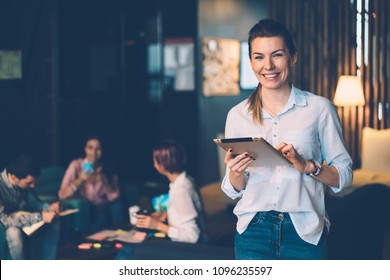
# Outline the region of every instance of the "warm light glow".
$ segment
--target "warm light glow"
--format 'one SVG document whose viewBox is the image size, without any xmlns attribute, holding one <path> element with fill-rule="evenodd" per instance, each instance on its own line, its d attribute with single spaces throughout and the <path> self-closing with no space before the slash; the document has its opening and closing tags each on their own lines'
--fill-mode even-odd
<svg viewBox="0 0 390 280">
<path fill-rule="evenodd" d="M 334 104 L 338 106 L 361 106 L 365 105 L 365 102 L 363 90 L 360 78 L 356 76 L 350 76 L 344 75 L 340 77 L 337 86 L 334 100 Z"/>
</svg>

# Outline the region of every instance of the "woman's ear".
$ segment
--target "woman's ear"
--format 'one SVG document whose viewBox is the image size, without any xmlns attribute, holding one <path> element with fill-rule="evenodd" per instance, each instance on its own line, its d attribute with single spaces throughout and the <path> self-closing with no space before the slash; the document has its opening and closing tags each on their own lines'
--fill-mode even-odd
<svg viewBox="0 0 390 280">
<path fill-rule="evenodd" d="M 292 56 L 290 64 L 291 67 L 294 67 L 297 61 L 298 56 L 297 58 L 297 52 Z"/>
</svg>

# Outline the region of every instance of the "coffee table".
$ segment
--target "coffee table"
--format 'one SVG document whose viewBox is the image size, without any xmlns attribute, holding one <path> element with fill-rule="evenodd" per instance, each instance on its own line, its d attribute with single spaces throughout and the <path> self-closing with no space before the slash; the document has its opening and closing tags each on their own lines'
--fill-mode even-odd
<svg viewBox="0 0 390 280">
<path fill-rule="evenodd" d="M 84 238 L 78 243 L 73 242 L 69 242 L 60 247 L 58 251 L 58 259 L 65 260 L 105 260 L 114 259 L 120 249 L 115 247 L 115 244 L 122 244 L 122 242 L 110 241 L 98 241 L 88 240 Z M 109 228 L 111 229 L 118 229 L 129 230 L 133 227 L 128 223 L 122 223 L 124 224 L 116 225 Z M 81 249 L 77 247 L 83 243 L 96 243 L 100 245 L 98 249 L 93 246 L 89 249 Z"/>
<path fill-rule="evenodd" d="M 58 259 L 63 260 L 111 260 L 115 258 L 120 249 L 115 248 L 115 243 L 98 243 L 101 244 L 101 248 L 95 248 L 93 247 L 89 249 L 79 249 L 78 246 L 80 244 L 74 244 L 70 243 L 63 246 L 59 249 L 58 255 Z"/>
</svg>

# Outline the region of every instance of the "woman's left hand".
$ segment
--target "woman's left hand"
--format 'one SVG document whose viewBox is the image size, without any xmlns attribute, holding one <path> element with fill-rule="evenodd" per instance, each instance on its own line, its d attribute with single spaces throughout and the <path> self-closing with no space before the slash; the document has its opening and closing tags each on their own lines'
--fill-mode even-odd
<svg viewBox="0 0 390 280">
<path fill-rule="evenodd" d="M 140 228 L 157 229 L 157 228 L 159 221 L 154 218 L 150 216 L 142 215 L 137 215 L 137 221 L 136 226 Z"/>
<path fill-rule="evenodd" d="M 311 172 L 310 167 L 311 169 L 310 161 L 304 159 L 296 150 L 292 144 L 288 144 L 284 142 L 281 142 L 276 148 L 277 150 L 281 152 L 283 156 L 289 160 L 293 165 L 296 170 L 301 173 L 306 173 L 306 174 Z"/>
</svg>

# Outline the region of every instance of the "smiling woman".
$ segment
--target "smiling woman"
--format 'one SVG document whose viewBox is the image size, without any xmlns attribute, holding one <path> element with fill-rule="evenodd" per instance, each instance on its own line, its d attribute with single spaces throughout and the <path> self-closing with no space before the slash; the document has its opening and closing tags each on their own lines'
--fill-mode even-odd
<svg viewBox="0 0 390 280">
<path fill-rule="evenodd" d="M 107 160 L 107 156 L 105 155 L 101 139 L 96 136 L 90 136 L 86 141 L 84 150 L 85 154 L 84 158 L 79 158 L 72 161 L 69 165 L 62 181 L 61 187 L 58 195 L 60 199 L 66 199 L 72 197 L 79 197 L 83 198 L 89 202 L 91 206 L 91 221 L 92 219 L 91 231 L 99 230 L 111 223 L 117 223 L 122 221 L 122 206 L 119 200 L 120 194 L 118 183 L 118 178 L 115 171 L 113 170 L 111 162 Z"/>
<path fill-rule="evenodd" d="M 227 171 L 222 184 L 222 190 L 233 199 L 241 198 L 233 211 L 238 217 L 235 251 L 237 259 L 325 259 L 326 238 L 329 222 L 326 218 L 324 198 L 324 185 L 329 185 L 336 193 L 352 182 L 352 161 L 343 144 L 342 132 L 337 113 L 330 101 L 306 91 L 295 88 L 289 81 L 291 71 L 297 60 L 297 52 L 289 31 L 280 23 L 271 19 L 263 19 L 250 29 L 248 42 L 250 63 L 259 84 L 257 88 L 248 99 L 243 101 L 231 109 L 227 117 L 225 131 L 225 138 L 255 137 L 261 135 L 291 162 L 293 166 L 249 166 L 255 158 L 247 153 L 236 155 L 232 148 L 227 150 L 225 157 Z M 325 161 L 330 165 L 321 165 Z"/>
</svg>

